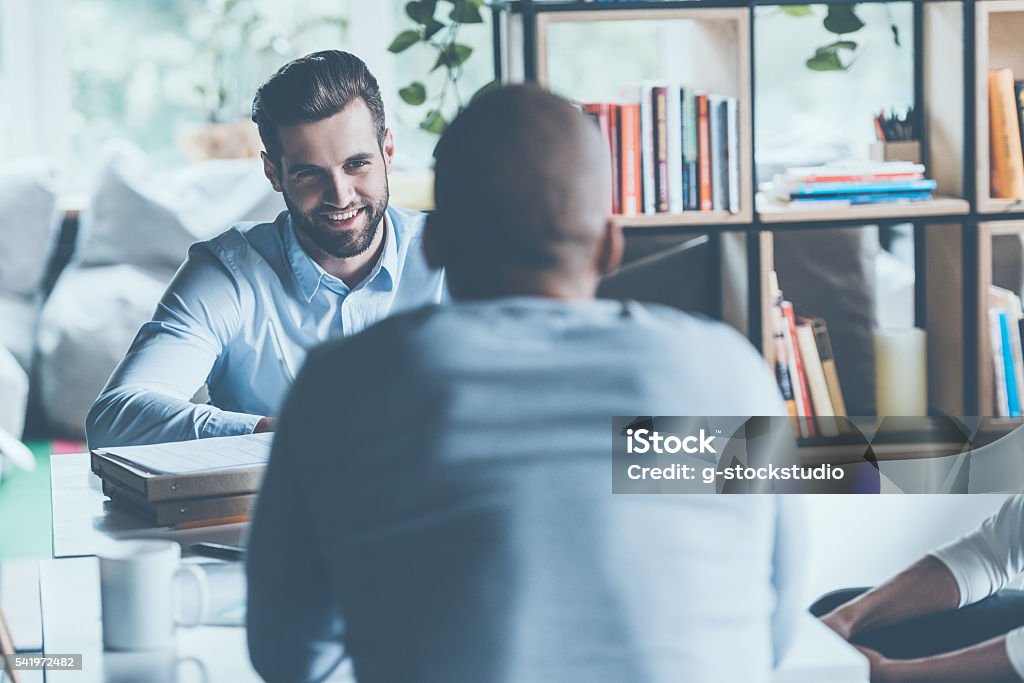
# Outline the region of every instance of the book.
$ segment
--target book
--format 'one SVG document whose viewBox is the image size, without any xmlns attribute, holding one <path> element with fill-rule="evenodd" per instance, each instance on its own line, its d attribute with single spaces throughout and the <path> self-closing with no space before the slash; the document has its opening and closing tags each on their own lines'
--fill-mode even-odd
<svg viewBox="0 0 1024 683">
<path fill-rule="evenodd" d="M 642 190 L 640 105 L 636 103 L 624 103 L 619 106 L 620 134 L 621 151 L 620 160 L 621 207 L 623 215 L 634 216 L 642 212 Z"/>
<path fill-rule="evenodd" d="M 810 167 L 792 167 L 787 169 L 785 173 L 776 176 L 776 181 L 797 183 L 806 182 L 852 182 L 894 179 L 918 179 L 924 177 L 925 168 L 922 164 L 898 161 L 872 161 L 851 160 Z"/>
<path fill-rule="evenodd" d="M 818 353 L 814 333 L 810 324 L 803 322 L 796 325 L 797 340 L 802 363 L 804 368 L 811 397 L 812 406 L 816 419 L 818 430 L 822 436 L 835 436 L 839 432 L 829 392 L 822 365 Z"/>
<path fill-rule="evenodd" d="M 778 385 L 789 414 L 793 420 L 798 436 L 800 429 L 797 421 L 798 415 L 793 387 L 792 370 L 788 361 L 788 354 L 785 336 L 785 320 L 780 306 L 773 304 L 773 339 L 775 362 L 775 372 Z"/>
<path fill-rule="evenodd" d="M 824 320 L 820 318 L 806 318 L 805 320 L 811 327 L 814 334 L 818 355 L 829 392 L 830 401 L 833 408 L 833 414 L 839 417 L 846 417 L 847 413 L 840 384 L 828 329 Z"/>
<path fill-rule="evenodd" d="M 148 501 L 131 489 L 109 480 L 104 480 L 102 484 L 103 493 L 111 498 L 113 502 L 120 504 L 143 516 L 151 523 L 157 526 L 174 526 L 180 524 L 233 517 L 248 517 L 252 514 L 257 496 L 253 493 L 159 501 Z"/>
<path fill-rule="evenodd" d="M 620 193 L 618 178 L 618 123 L 617 119 L 618 109 L 616 105 L 608 103 L 584 103 L 583 108 L 584 112 L 594 120 L 609 151 L 609 159 L 611 166 L 611 193 L 609 209 L 611 213 L 616 214 L 621 212 L 620 205 Z"/>
<path fill-rule="evenodd" d="M 1005 376 L 1008 414 L 1011 418 L 1021 416 L 1020 398 L 1014 367 L 1013 348 L 1010 335 L 1008 313 L 1004 310 L 997 311 L 1003 359 L 1003 368 Z"/>
<path fill-rule="evenodd" d="M 654 160 L 655 211 L 661 213 L 667 213 L 669 209 L 669 158 L 668 135 L 668 88 L 663 85 L 654 85 L 652 89 L 652 114 L 654 122 Z"/>
<path fill-rule="evenodd" d="M 914 179 L 883 182 L 822 182 L 790 184 L 786 183 L 779 185 L 776 189 L 793 197 L 800 196 L 871 194 L 884 193 L 933 191 L 937 185 L 936 180 L 926 179 Z"/>
<path fill-rule="evenodd" d="M 652 97 L 653 86 L 649 83 L 638 85 L 638 98 L 640 109 L 640 152 L 642 173 L 641 178 L 642 205 L 644 214 L 652 214 L 656 212 L 656 191 L 654 141 L 654 117 Z"/>
<path fill-rule="evenodd" d="M 909 203 L 927 201 L 932 200 L 932 195 L 929 191 L 917 192 L 878 193 L 842 195 L 822 195 L 800 196 L 788 198 L 782 198 L 784 202 L 794 207 L 801 206 L 813 208 L 820 208 L 828 206 L 843 206 L 894 203 Z"/>
<path fill-rule="evenodd" d="M 669 84 L 667 92 L 667 118 L 668 172 L 669 183 L 668 190 L 669 209 L 670 213 L 680 213 L 684 210 L 683 141 L 684 132 L 682 126 L 682 105 L 680 89 L 677 84 Z"/>
<path fill-rule="evenodd" d="M 989 98 L 991 196 L 995 198 L 1014 199 L 1024 198 L 1024 156 L 1019 128 L 1019 115 L 1014 92 L 1013 74 L 1011 69 L 1004 68 L 990 71 L 988 76 Z"/>
<path fill-rule="evenodd" d="M 796 327 L 794 310 L 791 302 L 783 300 L 781 306 L 785 321 L 785 327 L 787 350 L 787 356 L 791 366 L 794 370 L 793 376 L 794 392 L 798 415 L 802 418 L 813 418 L 814 414 L 806 374 L 800 357 L 796 335 Z M 808 419 L 801 422 L 801 434 L 806 438 L 814 436 L 813 422 Z"/>
<path fill-rule="evenodd" d="M 1007 390 L 1005 361 L 1004 357 L 999 310 L 991 307 L 988 309 L 989 337 L 992 353 L 994 378 L 996 416 L 1009 417 L 1009 408 Z"/>
<path fill-rule="evenodd" d="M 148 502 L 257 492 L 264 473 L 273 434 L 267 434 L 220 437 L 166 444 L 96 449 L 91 452 L 91 469 L 100 478 L 130 490 Z"/>
<path fill-rule="evenodd" d="M 740 210 L 740 166 L 738 116 L 738 100 L 731 97 L 726 99 L 726 162 L 728 171 L 727 186 L 727 195 L 726 206 L 730 213 L 737 214 Z"/>
<path fill-rule="evenodd" d="M 1006 416 L 1016 417 L 1013 411 L 1014 404 L 1023 412 L 1022 397 L 1024 390 L 1024 350 L 1021 343 L 1020 322 L 1024 315 L 1020 298 L 1015 292 L 991 285 L 988 290 L 988 301 L 989 311 L 996 311 L 999 334 L 998 352 L 1002 354 L 1002 371 L 1006 388 Z"/>
<path fill-rule="evenodd" d="M 709 211 L 713 210 L 711 184 L 712 180 L 710 128 L 708 94 L 701 93 L 696 95 L 697 119 L 698 165 L 698 199 L 700 211 Z"/>
<path fill-rule="evenodd" d="M 680 92 L 682 128 L 684 191 L 684 209 L 696 211 L 700 209 L 699 201 L 698 174 L 697 112 L 695 94 L 693 88 L 681 88 Z"/>
<path fill-rule="evenodd" d="M 711 188 L 712 210 L 717 211 L 724 211 L 726 207 L 728 172 L 725 163 L 725 99 L 717 95 L 708 95 Z"/>
</svg>

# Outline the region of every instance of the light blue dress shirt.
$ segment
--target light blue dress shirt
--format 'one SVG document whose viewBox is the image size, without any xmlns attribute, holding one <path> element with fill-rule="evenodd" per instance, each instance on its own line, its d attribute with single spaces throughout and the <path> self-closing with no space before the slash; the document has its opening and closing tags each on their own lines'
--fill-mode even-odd
<svg viewBox="0 0 1024 683">
<path fill-rule="evenodd" d="M 194 244 L 161 300 L 151 321 L 144 325 L 87 416 L 87 435 L 90 447 L 153 443 L 250 433 L 262 415 L 275 417 L 310 348 L 331 338 L 357 333 L 392 313 L 440 301 L 446 296 L 442 271 L 429 268 L 422 253 L 423 214 L 389 207 L 384 220 L 385 238 L 382 255 L 368 276 L 353 288 L 326 272 L 300 247 L 288 212 L 283 212 L 274 223 L 238 224 L 215 238 Z M 205 382 L 209 391 L 209 405 L 190 402 Z"/>
</svg>

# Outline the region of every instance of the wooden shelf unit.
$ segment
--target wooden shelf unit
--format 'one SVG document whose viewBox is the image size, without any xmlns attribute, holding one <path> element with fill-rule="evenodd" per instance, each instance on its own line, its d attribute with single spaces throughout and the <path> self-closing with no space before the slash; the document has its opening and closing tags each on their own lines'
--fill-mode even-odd
<svg viewBox="0 0 1024 683">
<path fill-rule="evenodd" d="M 519 0 L 494 11 L 504 17 L 496 35 L 509 46 L 521 44 L 520 63 L 508 51 L 500 58 L 505 81 L 535 81 L 573 99 L 597 99 L 573 89 L 579 86 L 561 66 L 594 68 L 585 55 L 561 55 L 551 49 L 553 35 L 573 24 L 589 24 L 591 29 L 614 22 L 678 22 L 688 27 L 691 49 L 701 56 L 690 60 L 695 73 L 682 78 L 673 73 L 656 76 L 738 98 L 740 119 L 742 210 L 740 214 L 690 212 L 613 218 L 621 227 L 694 230 L 704 227 L 722 239 L 722 317 L 761 347 L 770 362 L 771 332 L 763 322 L 770 320 L 768 274 L 774 267 L 774 231 L 789 229 L 813 230 L 876 224 L 913 223 L 922 241 L 916 264 L 924 269 L 921 307 L 928 331 L 929 409 L 955 414 L 993 414 L 992 361 L 987 339 L 986 292 L 992 278 L 992 239 L 1001 234 L 1024 233 L 1024 201 L 992 199 L 989 195 L 988 106 L 987 73 L 990 68 L 1010 67 L 1024 79 L 1024 0 L 932 0 L 913 2 L 915 34 L 909 37 L 914 47 L 916 109 L 923 112 L 923 159 L 938 186 L 932 202 L 796 210 L 755 194 L 754 157 L 752 52 L 753 9 L 767 4 L 762 0 L 714 0 L 699 4 L 668 2 L 662 7 L 627 2 L 542 4 Z M 624 51 L 622 46 L 608 45 L 606 30 L 595 43 L 595 49 Z M 656 78 L 638 72 L 636 81 Z"/>
</svg>

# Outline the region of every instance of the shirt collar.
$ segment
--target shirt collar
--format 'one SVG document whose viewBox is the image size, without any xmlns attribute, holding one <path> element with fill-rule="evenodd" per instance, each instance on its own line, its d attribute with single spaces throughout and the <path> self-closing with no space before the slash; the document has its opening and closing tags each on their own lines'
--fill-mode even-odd
<svg viewBox="0 0 1024 683">
<path fill-rule="evenodd" d="M 289 213 L 284 239 L 287 257 L 301 292 L 308 304 L 322 285 L 342 295 L 347 295 L 351 290 L 343 281 L 326 272 L 301 246 L 295 233 L 291 216 Z M 384 229 L 384 248 L 382 254 L 367 277 L 353 289 L 361 289 L 379 280 L 380 288 L 389 291 L 393 289 L 398 266 L 398 253 L 397 240 L 389 208 L 383 217 Z"/>
</svg>

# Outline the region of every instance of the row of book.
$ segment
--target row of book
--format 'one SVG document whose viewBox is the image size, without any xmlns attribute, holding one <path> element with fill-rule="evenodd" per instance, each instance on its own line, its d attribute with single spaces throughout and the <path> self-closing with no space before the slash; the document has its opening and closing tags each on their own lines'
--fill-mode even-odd
<svg viewBox="0 0 1024 683">
<path fill-rule="evenodd" d="M 610 152 L 612 177 L 612 213 L 626 215 L 677 213 L 688 211 L 726 211 L 737 214 L 740 209 L 740 177 L 738 103 L 736 98 L 712 94 L 668 83 L 646 82 L 623 88 L 623 101 L 584 103 L 582 108 L 599 126 Z"/>
<path fill-rule="evenodd" d="M 844 206 L 868 204 L 913 202 L 930 200 L 937 183 L 925 177 L 925 167 L 921 164 L 899 161 L 846 161 L 811 167 L 795 167 L 787 169 L 785 173 L 775 175 L 771 182 L 761 188 L 771 198 L 794 207 L 820 207 L 840 205 Z"/>
<path fill-rule="evenodd" d="M 772 292 L 772 320 L 774 368 L 779 388 L 794 423 L 794 433 L 801 438 L 811 438 L 817 436 L 836 436 L 839 430 L 834 417 L 843 417 L 847 415 L 827 326 L 822 318 L 797 317 L 791 302 L 784 299 L 778 284 L 777 274 L 773 271 L 770 276 L 770 285 Z"/>
<path fill-rule="evenodd" d="M 1000 417 L 1022 417 L 1024 394 L 1024 351 L 1022 347 L 1021 323 L 1024 318 L 1020 297 L 1014 292 L 994 286 L 990 286 L 987 294 L 988 304 L 988 328 L 994 368 L 995 400 L 995 414 Z"/>
<path fill-rule="evenodd" d="M 1014 80 L 1014 73 L 1009 67 L 990 71 L 988 75 L 990 138 L 990 194 L 992 198 L 1013 199 L 1024 199 L 1024 150 L 1021 145 L 1024 134 L 1024 81 Z"/>
<path fill-rule="evenodd" d="M 98 449 L 91 452 L 91 469 L 102 481 L 103 492 L 116 504 L 154 525 L 186 528 L 248 521 L 254 507 L 257 493 L 269 455 L 272 433 L 185 441 L 178 443 Z"/>
</svg>

